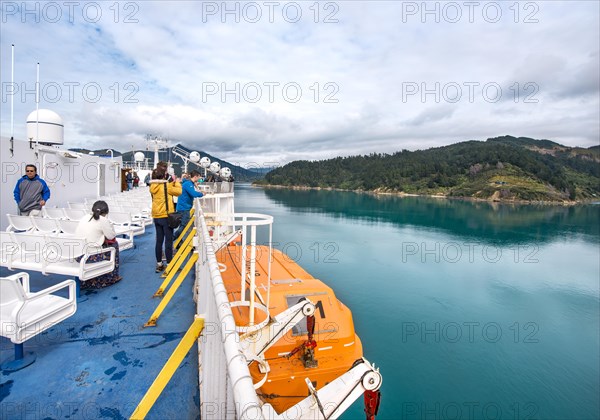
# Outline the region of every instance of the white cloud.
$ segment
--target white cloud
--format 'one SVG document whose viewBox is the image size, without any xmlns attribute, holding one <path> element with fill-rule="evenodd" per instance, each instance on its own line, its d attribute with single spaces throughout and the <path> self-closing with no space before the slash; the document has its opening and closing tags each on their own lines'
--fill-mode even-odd
<svg viewBox="0 0 600 420">
<path fill-rule="evenodd" d="M 92 7 L 83 15 L 84 1 L 69 22 L 66 11 L 56 24 L 41 11 L 39 24 L 32 15 L 21 15 L 20 2 L 3 2 L 1 38 L 2 90 L 2 136 L 10 136 L 10 101 L 6 93 L 10 79 L 10 43 L 16 44 L 16 81 L 21 91 L 15 98 L 15 137 L 25 137 L 24 117 L 35 108 L 35 62 L 41 62 L 42 107 L 52 108 L 64 116 L 67 146 L 103 145 L 122 150 L 143 149 L 145 133 L 156 133 L 234 162 L 284 161 L 438 146 L 462 140 L 479 139 L 506 134 L 552 139 L 570 145 L 591 146 L 599 142 L 599 6 L 597 2 L 535 2 L 517 3 L 485 2 L 472 11 L 472 23 L 466 3 L 456 2 L 462 14 L 459 22 L 450 3 L 427 2 L 428 9 L 438 8 L 440 15 L 422 13 L 423 2 L 320 2 L 318 17 L 313 3 L 279 3 L 269 21 L 269 2 L 226 2 L 228 8 L 241 10 L 238 24 L 233 14 L 221 15 L 223 2 L 121 2 L 118 17 L 112 3 L 99 3 L 103 13 L 97 23 L 89 23 Z M 256 18 L 257 5 L 263 13 L 257 23 L 248 22 Z M 503 15 L 492 24 L 497 7 Z M 294 24 L 297 8 L 301 7 L 302 15 Z"/>
</svg>

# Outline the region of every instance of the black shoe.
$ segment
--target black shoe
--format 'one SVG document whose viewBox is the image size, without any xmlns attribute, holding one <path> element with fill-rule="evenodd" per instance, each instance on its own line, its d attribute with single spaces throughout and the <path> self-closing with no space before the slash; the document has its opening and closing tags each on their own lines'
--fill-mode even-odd
<svg viewBox="0 0 600 420">
<path fill-rule="evenodd" d="M 161 272 L 165 270 L 166 266 L 161 262 L 162 263 L 157 263 L 155 271 L 157 273 Z"/>
</svg>

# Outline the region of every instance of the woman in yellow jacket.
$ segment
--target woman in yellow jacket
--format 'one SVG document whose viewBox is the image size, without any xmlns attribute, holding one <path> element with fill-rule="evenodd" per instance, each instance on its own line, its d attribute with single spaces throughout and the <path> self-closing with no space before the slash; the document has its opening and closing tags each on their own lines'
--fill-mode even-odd
<svg viewBox="0 0 600 420">
<path fill-rule="evenodd" d="M 165 250 L 166 264 L 170 262 L 173 256 L 173 229 L 169 227 L 167 221 L 168 213 L 175 212 L 175 205 L 173 201 L 173 196 L 179 196 L 182 192 L 182 187 L 177 177 L 171 182 L 167 182 L 168 173 L 163 170 L 160 166 L 152 172 L 152 179 L 150 182 L 150 192 L 152 196 L 152 215 L 156 232 L 155 254 L 157 263 L 156 268 L 156 272 L 162 272 L 167 266 L 162 262 L 163 248 L 163 242 Z"/>
</svg>

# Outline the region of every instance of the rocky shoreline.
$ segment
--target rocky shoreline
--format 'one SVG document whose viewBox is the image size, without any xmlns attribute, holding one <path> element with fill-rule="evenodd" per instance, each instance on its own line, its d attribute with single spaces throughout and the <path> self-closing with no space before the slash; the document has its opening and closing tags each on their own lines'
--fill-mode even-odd
<svg viewBox="0 0 600 420">
<path fill-rule="evenodd" d="M 328 187 L 289 186 L 265 184 L 254 184 L 253 182 L 252 186 L 256 187 L 285 189 L 298 190 L 314 190 L 335 191 L 361 193 L 376 195 L 383 195 L 403 197 L 423 197 L 444 199 L 461 200 L 492 203 L 515 204 L 550 205 L 558 205 L 569 206 L 585 204 L 600 203 L 600 199 L 580 200 L 575 201 L 567 200 L 554 201 L 550 200 L 539 200 L 535 201 L 531 200 L 507 199 L 492 196 L 486 199 L 477 197 L 457 196 L 449 196 L 441 194 L 419 194 L 400 192 L 394 192 L 379 190 L 353 190 Z"/>
</svg>

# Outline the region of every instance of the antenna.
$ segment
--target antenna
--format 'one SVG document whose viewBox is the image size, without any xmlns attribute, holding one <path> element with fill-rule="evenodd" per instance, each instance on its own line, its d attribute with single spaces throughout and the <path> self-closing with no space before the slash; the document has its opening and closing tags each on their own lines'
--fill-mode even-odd
<svg viewBox="0 0 600 420">
<path fill-rule="evenodd" d="M 148 134 L 146 136 L 146 150 L 148 150 L 151 146 L 154 150 L 154 161 L 153 166 L 155 169 L 159 160 L 159 150 L 168 147 L 168 143 L 166 139 L 164 139 L 160 136 Z"/>
<path fill-rule="evenodd" d="M 11 157 L 15 156 L 14 155 L 14 91 L 13 91 L 13 95 L 11 95 L 11 132 L 10 147 Z M 13 90 L 14 90 L 14 50 L 15 46 L 12 43 L 11 52 L 11 85 Z"/>
<path fill-rule="evenodd" d="M 12 44 L 11 53 L 11 86 L 13 90 L 13 95 L 11 95 L 11 140 L 15 139 L 14 138 L 14 52 L 15 46 L 16 45 Z"/>
<path fill-rule="evenodd" d="M 39 97 L 40 85 L 39 78 L 40 68 L 40 64 L 38 61 L 37 65 L 36 78 L 36 143 L 39 143 L 39 103 L 40 99 Z"/>
</svg>

